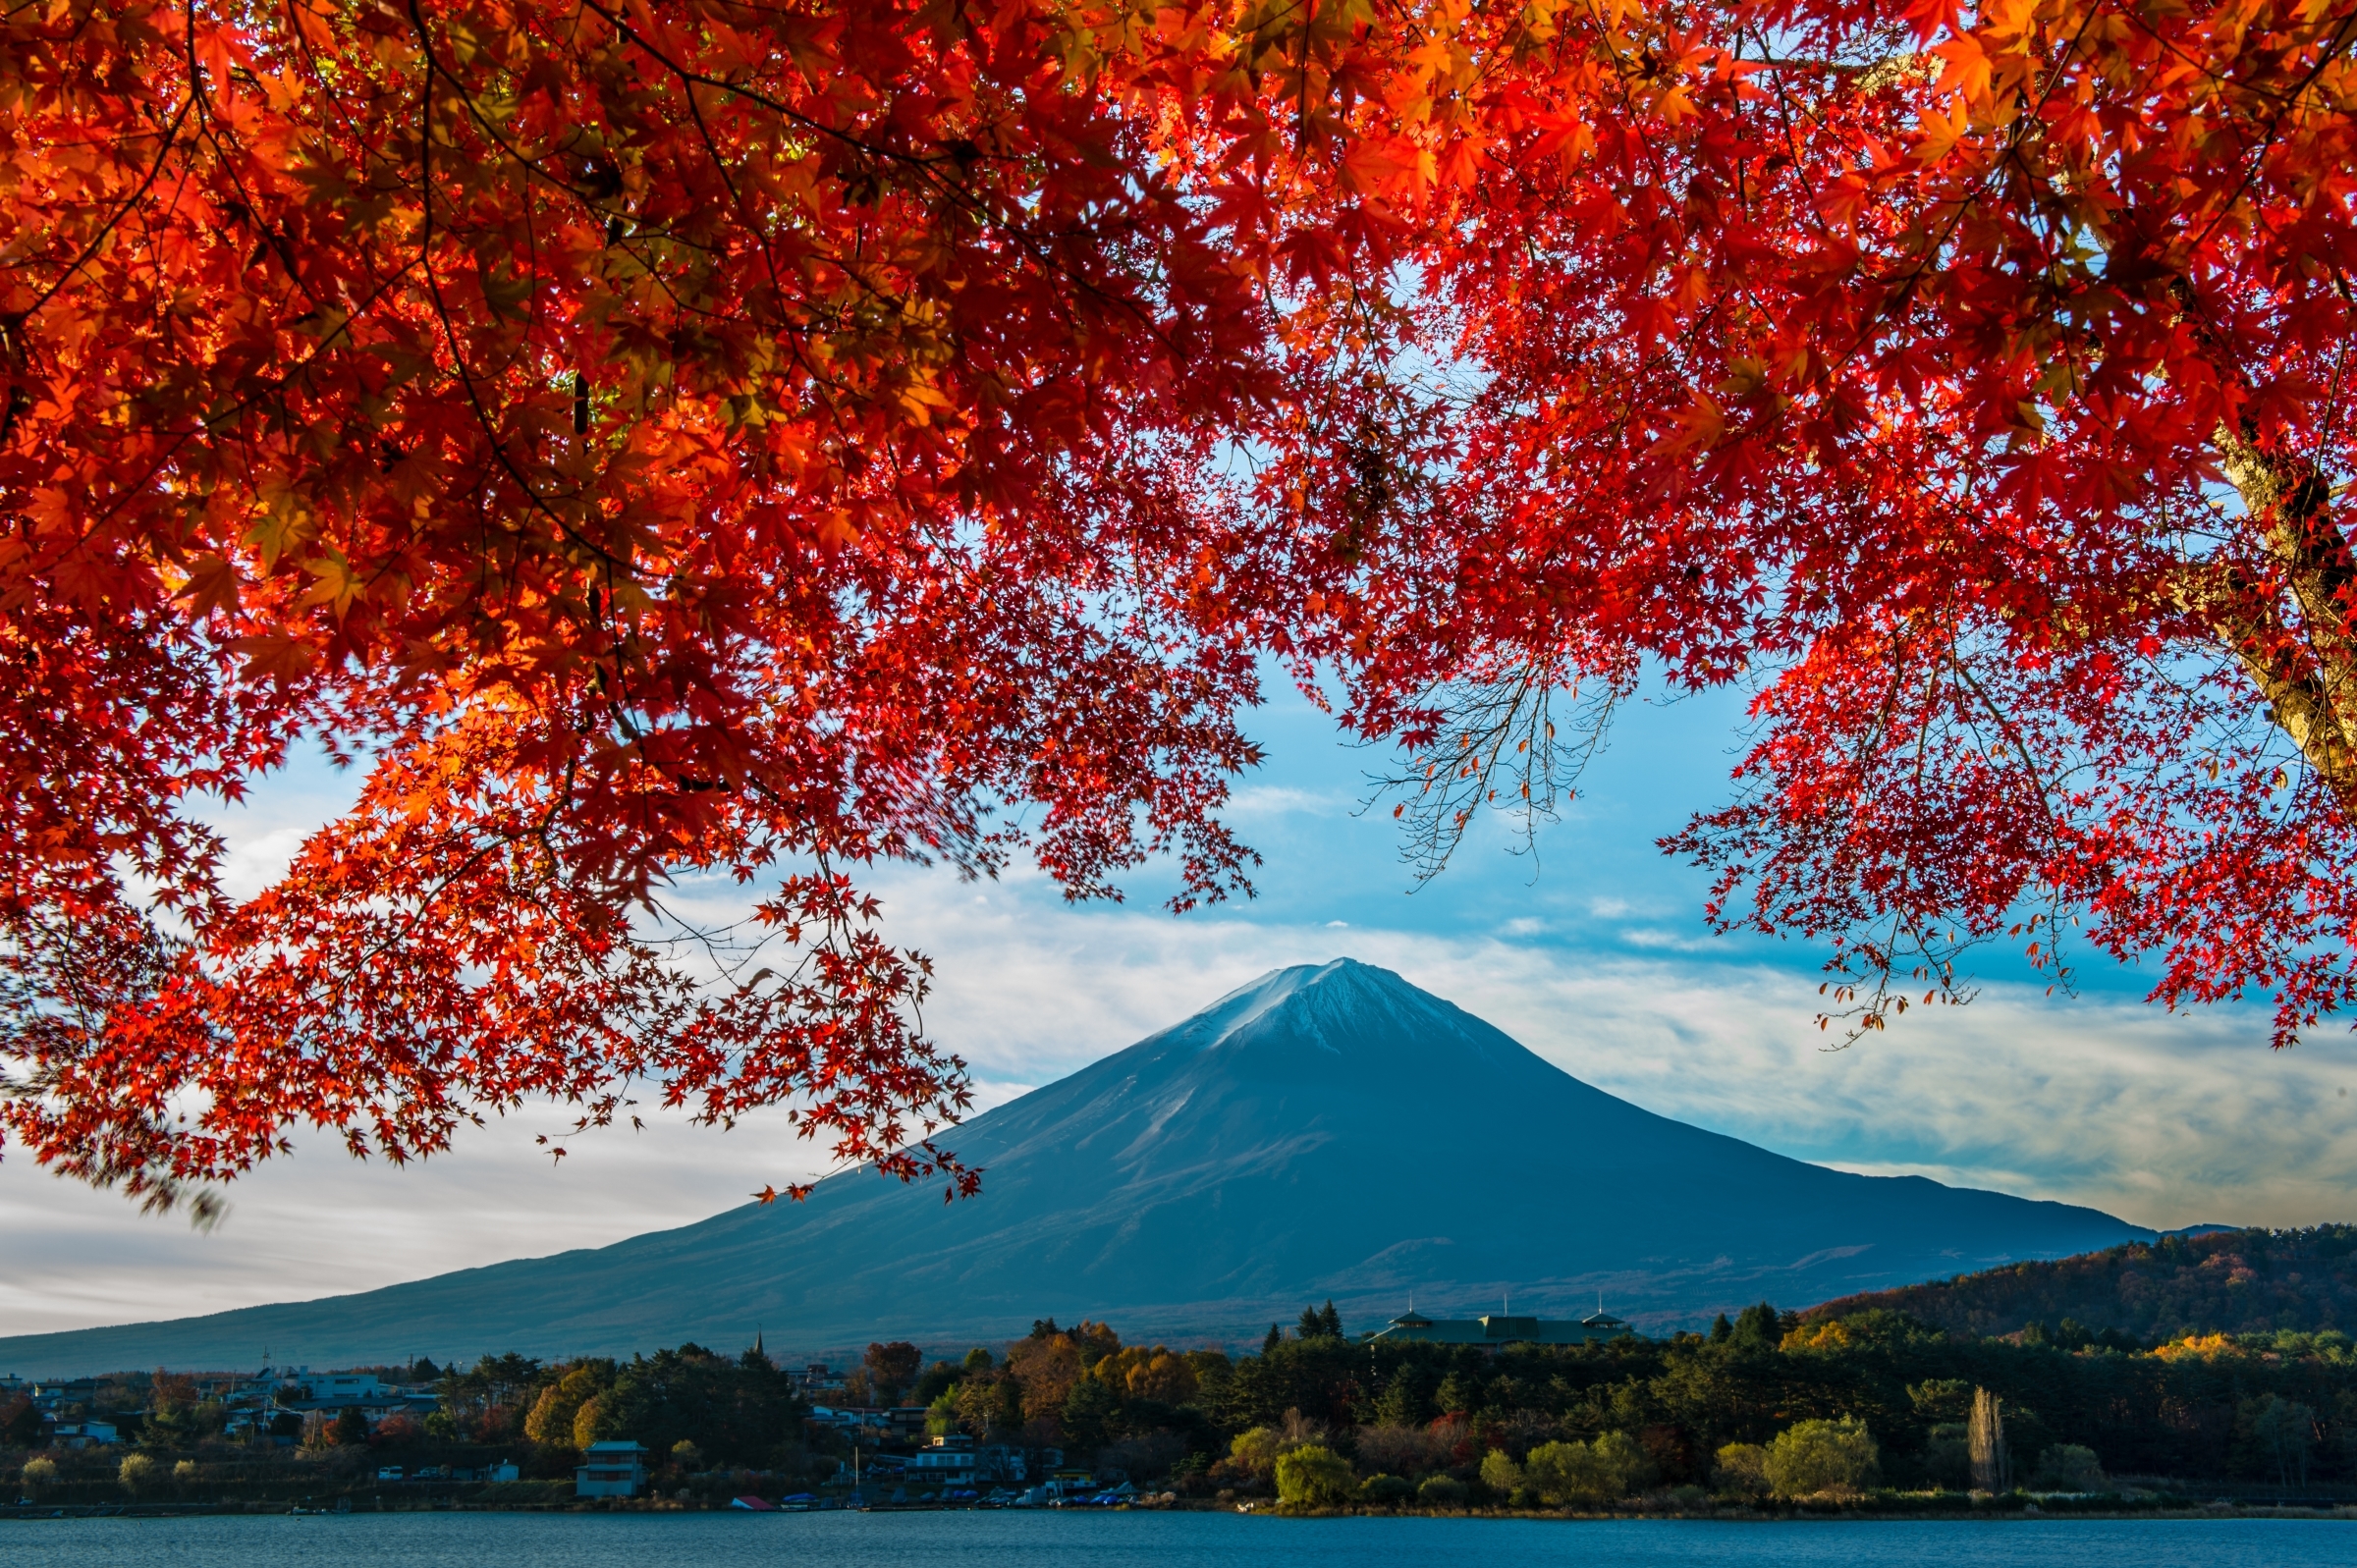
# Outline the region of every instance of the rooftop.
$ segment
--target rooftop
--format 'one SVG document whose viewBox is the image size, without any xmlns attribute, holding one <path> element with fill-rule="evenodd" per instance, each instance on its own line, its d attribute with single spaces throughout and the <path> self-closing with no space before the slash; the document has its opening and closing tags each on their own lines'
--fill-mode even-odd
<svg viewBox="0 0 2357 1568">
<path fill-rule="evenodd" d="M 1471 1344 L 1499 1347 L 1513 1343 L 1550 1344 L 1579 1344 L 1628 1336 L 1631 1332 L 1625 1322 L 1601 1310 L 1583 1320 L 1548 1320 L 1526 1315 L 1492 1314 L 1466 1320 L 1432 1320 L 1410 1310 L 1366 1338 L 1397 1342 Z"/>
</svg>

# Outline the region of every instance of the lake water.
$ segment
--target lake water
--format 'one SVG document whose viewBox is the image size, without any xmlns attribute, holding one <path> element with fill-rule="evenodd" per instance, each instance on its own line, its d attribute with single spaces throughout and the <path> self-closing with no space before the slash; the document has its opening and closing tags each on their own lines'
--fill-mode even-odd
<svg viewBox="0 0 2357 1568">
<path fill-rule="evenodd" d="M 1296 1521 L 1210 1513 L 1062 1515 L 1023 1513 L 551 1515 L 427 1513 L 308 1517 L 255 1516 L 0 1522 L 0 1568 L 1652 1568 L 1702 1563 L 1715 1568 L 2346 1568 L 2357 1563 L 2357 1524 L 2296 1520 L 1712 1523 L 1681 1521 L 1570 1522 L 1359 1518 Z"/>
</svg>

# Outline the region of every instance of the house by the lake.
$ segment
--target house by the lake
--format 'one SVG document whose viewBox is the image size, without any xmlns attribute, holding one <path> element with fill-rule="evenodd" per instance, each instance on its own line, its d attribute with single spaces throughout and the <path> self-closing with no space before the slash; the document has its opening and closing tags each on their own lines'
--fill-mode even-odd
<svg viewBox="0 0 2357 1568">
<path fill-rule="evenodd" d="M 634 1440 L 610 1440 L 591 1443 L 583 1452 L 583 1463 L 576 1468 L 576 1497 L 634 1497 L 644 1488 L 647 1479 L 645 1464 L 647 1450 Z"/>
</svg>

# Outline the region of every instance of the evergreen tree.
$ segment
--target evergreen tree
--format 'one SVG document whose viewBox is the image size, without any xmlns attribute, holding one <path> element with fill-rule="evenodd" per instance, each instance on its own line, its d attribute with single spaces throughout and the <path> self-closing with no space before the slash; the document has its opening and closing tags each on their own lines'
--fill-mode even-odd
<svg viewBox="0 0 2357 1568">
<path fill-rule="evenodd" d="M 1283 1342 L 1283 1331 L 1279 1325 L 1272 1323 L 1262 1347 L 1262 1354 L 1265 1356 L 1274 1352 Z"/>
<path fill-rule="evenodd" d="M 1113 1439 L 1121 1405 L 1120 1396 L 1105 1382 L 1094 1378 L 1083 1378 L 1075 1382 L 1066 1400 L 1061 1415 L 1066 1443 L 1080 1454 L 1090 1454 Z"/>
<path fill-rule="evenodd" d="M 1773 1306 L 1763 1301 L 1741 1311 L 1732 1326 L 1732 1339 L 1738 1347 L 1752 1349 L 1773 1349 L 1781 1343 L 1782 1335 L 1780 1329 L 1779 1315 Z"/>
<path fill-rule="evenodd" d="M 1320 1331 L 1328 1336 L 1339 1339 L 1344 1337 L 1344 1329 L 1341 1316 L 1330 1297 L 1326 1302 L 1319 1316 Z"/>
<path fill-rule="evenodd" d="M 991 1427 L 1008 1433 L 1019 1433 L 1023 1426 L 1022 1401 L 1022 1387 L 1019 1379 L 1012 1376 L 1001 1377 L 996 1385 L 996 1402 L 991 1411 Z"/>
<path fill-rule="evenodd" d="M 1724 1343 L 1732 1337 L 1733 1330 L 1731 1323 L 1725 1313 L 1721 1313 L 1716 1318 L 1710 1328 L 1709 1337 L 1713 1343 Z"/>
<path fill-rule="evenodd" d="M 1324 1336 L 1324 1321 L 1318 1309 L 1314 1306 L 1304 1307 L 1297 1325 L 1297 1337 L 1303 1340 L 1315 1339 Z"/>
<path fill-rule="evenodd" d="M 1402 1365 L 1391 1376 L 1375 1403 L 1375 1422 L 1380 1425 L 1411 1427 L 1423 1425 L 1429 1418 L 1425 1382 L 1418 1368 Z"/>
</svg>

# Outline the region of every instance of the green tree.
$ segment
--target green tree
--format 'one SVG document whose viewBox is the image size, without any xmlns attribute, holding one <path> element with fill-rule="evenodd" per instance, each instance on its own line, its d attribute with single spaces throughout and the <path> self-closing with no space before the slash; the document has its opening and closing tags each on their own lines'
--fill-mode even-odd
<svg viewBox="0 0 2357 1568">
<path fill-rule="evenodd" d="M 1418 1501 L 1427 1507 L 1447 1508 L 1461 1507 L 1466 1500 L 1468 1489 L 1464 1483 L 1443 1473 L 1427 1478 L 1417 1489 Z"/>
<path fill-rule="evenodd" d="M 2286 1488 L 2307 1485 L 2316 1418 L 2312 1407 L 2272 1392 L 2248 1406 L 2248 1423 L 2253 1442 L 2275 1483 Z"/>
<path fill-rule="evenodd" d="M 1971 1485 L 1971 1454 L 1968 1426 L 1960 1421 L 1934 1424 L 1926 1433 L 1922 1452 L 1924 1468 L 1930 1479 L 1940 1487 L 1950 1489 L 1967 1489 Z"/>
<path fill-rule="evenodd" d="M 1775 1349 L 1782 1339 L 1777 1309 L 1763 1301 L 1741 1311 L 1731 1327 L 1730 1340 L 1737 1348 L 1752 1350 Z"/>
<path fill-rule="evenodd" d="M 1920 1419 L 1933 1424 L 1961 1424 L 1968 1420 L 1973 1400 L 1973 1384 L 1966 1379 L 1932 1379 L 1910 1385 L 1906 1389 L 1911 1406 Z"/>
<path fill-rule="evenodd" d="M 985 1348 L 977 1346 L 969 1350 L 963 1361 L 963 1371 L 970 1375 L 990 1372 L 995 1364 L 991 1352 Z"/>
<path fill-rule="evenodd" d="M 1234 1364 L 1224 1350 L 1204 1349 L 1186 1352 L 1185 1357 L 1194 1374 L 1198 1390 L 1196 1404 L 1207 1407 L 1217 1400 L 1233 1378 Z"/>
<path fill-rule="evenodd" d="M 1327 1338 L 1340 1340 L 1345 1336 L 1340 1313 L 1330 1297 L 1322 1308 L 1308 1307 L 1302 1311 L 1297 1328 L 1297 1336 L 1304 1340 Z"/>
<path fill-rule="evenodd" d="M 1237 1434 L 1232 1439 L 1230 1457 L 1238 1466 L 1255 1476 L 1266 1476 L 1273 1472 L 1277 1460 L 1287 1451 L 1283 1438 L 1275 1429 L 1268 1427 L 1255 1427 Z"/>
<path fill-rule="evenodd" d="M 329 1431 L 329 1440 L 336 1446 L 360 1446 L 366 1443 L 370 1432 L 363 1411 L 355 1405 L 341 1409 Z"/>
<path fill-rule="evenodd" d="M 1402 1365 L 1388 1378 L 1373 1406 L 1373 1424 L 1399 1427 L 1420 1427 L 1429 1419 L 1430 1403 L 1426 1374 L 1421 1367 Z"/>
<path fill-rule="evenodd" d="M 1766 1472 L 1767 1450 L 1763 1445 L 1751 1443 L 1730 1443 L 1721 1447 L 1716 1455 L 1713 1483 L 1720 1490 L 1753 1496 L 1764 1495 L 1771 1490 Z"/>
<path fill-rule="evenodd" d="M 1357 1485 L 1348 1462 L 1321 1444 L 1309 1444 L 1286 1452 L 1275 1461 L 1275 1475 L 1280 1504 L 1288 1509 L 1342 1505 L 1353 1499 Z"/>
<path fill-rule="evenodd" d="M 1763 1469 L 1770 1487 L 1778 1496 L 1791 1497 L 1829 1493 L 1855 1493 L 1873 1485 L 1879 1476 L 1879 1448 L 1863 1422 L 1848 1417 L 1837 1420 L 1810 1420 L 1797 1423 L 1768 1443 Z"/>
<path fill-rule="evenodd" d="M 1731 1323 L 1725 1313 L 1721 1313 L 1715 1318 L 1709 1332 L 1709 1338 L 1712 1343 L 1723 1344 L 1731 1339 L 1733 1330 Z"/>
<path fill-rule="evenodd" d="M 1019 1379 L 1009 1373 L 994 1378 L 968 1377 L 956 1389 L 958 1415 L 964 1428 L 978 1437 L 994 1433 L 1014 1433 L 1023 1426 L 1023 1390 Z"/>
<path fill-rule="evenodd" d="M 955 1388 L 966 1375 L 962 1365 L 945 1360 L 932 1363 L 917 1379 L 909 1395 L 909 1403 L 930 1407 L 945 1393 Z"/>
<path fill-rule="evenodd" d="M 1483 1484 L 1502 1496 L 1507 1496 L 1524 1485 L 1525 1479 L 1521 1466 L 1517 1465 L 1505 1450 L 1492 1448 L 1485 1456 L 1480 1466 L 1479 1475 Z"/>
<path fill-rule="evenodd" d="M 1479 1396 L 1473 1384 L 1453 1370 L 1444 1377 L 1433 1396 L 1433 1403 L 1443 1416 L 1469 1412 L 1476 1406 Z"/>
<path fill-rule="evenodd" d="M 1609 1503 L 1631 1493 L 1651 1479 L 1652 1463 L 1641 1445 L 1622 1432 L 1607 1432 L 1590 1442 L 1555 1441 L 1533 1448 L 1522 1467 L 1527 1484 L 1549 1505 Z"/>
<path fill-rule="evenodd" d="M 2031 1485 L 2034 1489 L 2074 1492 L 2095 1492 L 2105 1487 L 2105 1477 L 2099 1457 L 2093 1449 L 2080 1444 L 2055 1443 L 2048 1446 L 2042 1453 Z"/>
<path fill-rule="evenodd" d="M 683 1438 L 694 1440 L 712 1460 L 724 1464 L 768 1464 L 782 1448 L 798 1448 L 804 1407 L 793 1379 L 762 1358 L 750 1364 L 690 1344 L 634 1358 L 617 1370 L 611 1386 L 581 1408 L 591 1416 L 585 1427 L 576 1420 L 576 1434 L 585 1441 L 628 1437 L 661 1453 Z"/>
<path fill-rule="evenodd" d="M 1237 1362 L 1228 1378 L 1204 1379 L 1196 1397 L 1198 1405 L 1229 1431 L 1280 1423 L 1288 1409 L 1297 1409 L 1317 1419 L 1331 1419 L 1345 1410 L 1366 1373 L 1366 1352 L 1340 1339 L 1321 1337 L 1308 1340 L 1282 1340 L 1273 1350 Z"/>
<path fill-rule="evenodd" d="M 511 1441 L 525 1434 L 530 1414 L 543 1388 L 562 1375 L 543 1368 L 538 1360 L 511 1352 L 498 1357 L 482 1356 L 471 1370 L 446 1369 L 436 1389 L 442 1405 L 436 1415 L 449 1418 L 446 1427 L 436 1428 L 429 1419 L 428 1432 L 445 1438 L 468 1437 L 485 1442 Z M 568 1429 L 572 1415 L 564 1416 Z"/>
<path fill-rule="evenodd" d="M 1122 1404 L 1121 1398 L 1107 1382 L 1094 1378 L 1084 1378 L 1075 1381 L 1066 1399 L 1061 1416 L 1061 1423 L 1067 1443 L 1083 1453 L 1090 1453 L 1110 1442 L 1115 1435 L 1113 1428 Z"/>
<path fill-rule="evenodd" d="M 1262 1348 L 1263 1357 L 1271 1354 L 1283 1344 L 1284 1338 L 1282 1328 L 1278 1324 L 1272 1323 Z"/>
</svg>

